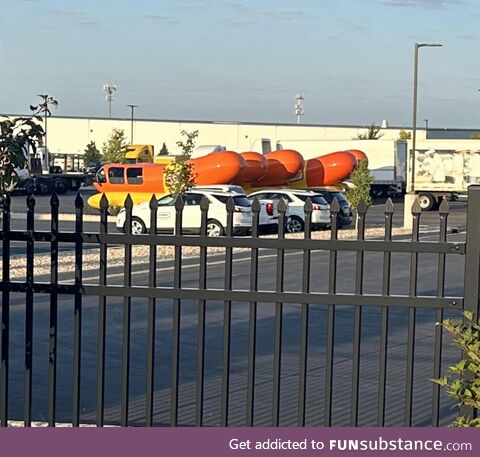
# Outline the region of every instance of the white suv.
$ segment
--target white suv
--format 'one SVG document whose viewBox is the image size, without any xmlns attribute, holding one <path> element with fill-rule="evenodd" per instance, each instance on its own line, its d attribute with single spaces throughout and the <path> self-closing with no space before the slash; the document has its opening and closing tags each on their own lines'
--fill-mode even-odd
<svg viewBox="0 0 480 457">
<path fill-rule="evenodd" d="M 282 197 L 288 204 L 286 215 L 286 231 L 292 233 L 304 231 L 305 219 L 304 205 L 309 196 L 313 205 L 311 221 L 314 227 L 325 228 L 330 225 L 330 206 L 324 198 L 320 194 L 306 190 L 288 189 L 269 189 L 259 191 L 249 194 L 249 198 L 257 197 L 260 200 L 272 200 L 278 202 Z"/>
<path fill-rule="evenodd" d="M 231 196 L 235 204 L 235 209 L 233 215 L 233 228 L 234 234 L 246 234 L 251 230 L 252 216 L 250 200 L 243 194 L 233 192 L 217 191 L 209 189 L 193 189 L 185 194 L 185 204 L 182 214 L 182 228 L 184 232 L 200 233 L 201 223 L 201 214 L 200 204 L 202 197 L 206 196 L 209 202 L 207 228 L 207 236 L 224 236 L 227 223 L 227 214 L 226 203 Z M 173 195 L 168 195 L 158 199 L 157 222 L 157 232 L 173 232 L 176 218 L 175 199 Z M 148 233 L 150 227 L 151 212 L 148 201 L 132 207 L 132 234 Z M 118 214 L 116 224 L 117 230 L 125 232 L 126 210 L 122 209 Z"/>
</svg>

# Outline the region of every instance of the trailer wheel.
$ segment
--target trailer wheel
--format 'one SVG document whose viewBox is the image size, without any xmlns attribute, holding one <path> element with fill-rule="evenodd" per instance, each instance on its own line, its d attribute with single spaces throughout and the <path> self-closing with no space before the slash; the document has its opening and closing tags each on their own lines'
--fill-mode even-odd
<svg viewBox="0 0 480 457">
<path fill-rule="evenodd" d="M 78 180 L 72 180 L 70 187 L 70 189 L 74 191 L 78 191 L 80 189 L 82 182 Z"/>
<path fill-rule="evenodd" d="M 45 179 L 36 179 L 35 184 L 34 190 L 34 194 L 39 195 L 48 195 L 52 193 L 53 189 L 52 183 L 49 180 Z"/>
<path fill-rule="evenodd" d="M 61 179 L 55 179 L 54 182 L 54 187 L 57 194 L 65 194 L 69 189 L 69 184 L 67 180 L 59 178 Z"/>
<path fill-rule="evenodd" d="M 372 186 L 371 190 L 371 194 L 373 198 L 378 199 L 382 199 L 387 197 L 387 190 L 382 187 Z"/>
<path fill-rule="evenodd" d="M 419 194 L 418 196 L 420 207 L 421 207 L 423 211 L 429 211 L 434 209 L 437 203 L 437 199 L 431 194 Z"/>
</svg>

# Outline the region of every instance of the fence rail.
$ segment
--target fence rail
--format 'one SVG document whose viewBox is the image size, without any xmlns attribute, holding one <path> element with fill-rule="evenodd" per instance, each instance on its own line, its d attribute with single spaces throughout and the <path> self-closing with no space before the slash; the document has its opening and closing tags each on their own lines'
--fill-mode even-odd
<svg viewBox="0 0 480 457">
<path fill-rule="evenodd" d="M 190 425 L 204 425 L 206 418 L 212 416 L 210 395 L 206 399 L 206 388 L 211 389 L 210 377 L 217 379 L 220 410 L 215 425 L 229 426 L 238 404 L 244 412 L 240 424 L 254 426 L 260 410 L 270 418 L 269 424 L 275 426 L 282 424 L 282 404 L 294 411 L 294 424 L 301 426 L 312 423 L 309 413 L 312 377 L 323 371 L 323 393 L 315 388 L 315 399 L 323 394 L 322 418 L 317 415 L 313 425 L 333 425 L 336 407 L 334 400 L 339 310 L 353 306 L 348 423 L 356 427 L 360 422 L 362 395 L 363 336 L 367 310 L 379 309 L 378 349 L 377 369 L 370 375 L 377 378 L 375 402 L 369 407 L 376 412 L 375 425 L 386 425 L 388 395 L 389 357 L 393 309 L 407 309 L 404 385 L 403 425 L 412 425 L 415 396 L 417 309 L 434 309 L 436 322 L 443 319 L 445 310 L 471 310 L 478 314 L 480 266 L 480 186 L 470 186 L 466 243 L 447 241 L 448 204 L 443 202 L 439 210 L 439 232 L 437 242 L 427 242 L 420 239 L 421 209 L 417 202 L 413 207 L 413 232 L 410 240 L 397 240 L 392 237 L 394 206 L 390 200 L 384 205 L 385 222 L 383 239 L 365 239 L 367 209 L 364 204 L 359 207 L 356 239 L 338 240 L 338 201 L 331 205 L 332 220 L 329 240 L 313 239 L 312 234 L 312 204 L 308 200 L 305 206 L 306 221 L 303 239 L 285 238 L 286 204 L 279 203 L 279 229 L 277 238 L 259 237 L 259 202 L 252 205 L 253 220 L 251 236 L 233 237 L 233 199 L 227 202 L 227 221 L 224 237 L 207 237 L 208 201 L 204 198 L 201 203 L 201 226 L 198 235 L 184 235 L 182 216 L 184 205 L 180 198 L 176 203 L 175 234 L 157 234 L 157 200 L 150 200 L 150 233 L 136 236 L 131 233 L 133 202 L 127 198 L 125 233 L 109 233 L 106 197 L 101 201 L 101 217 L 98 233 L 85 233 L 83 219 L 83 201 L 79 193 L 75 201 L 75 224 L 73 233 L 59 229 L 59 199 L 52 195 L 50 230 L 35 230 L 35 200 L 31 194 L 26 199 L 26 230 L 11 229 L 9 196 L 3 200 L 0 239 L 2 249 L 1 308 L 0 424 L 7 427 L 11 409 L 11 385 L 20 381 L 18 370 L 14 373 L 10 370 L 19 352 L 11 353 L 11 342 L 19 337 L 12 322 L 13 296 L 24 295 L 23 348 L 23 412 L 20 418 L 27 427 L 39 418 L 32 414 L 36 336 L 39 331 L 48 335 L 47 381 L 48 399 L 46 416 L 50 427 L 57 423 L 58 395 L 59 359 L 60 329 L 59 316 L 64 310 L 66 297 L 73 297 L 71 346 L 71 424 L 78 427 L 83 420 L 93 421 L 100 427 L 106 423 L 108 365 L 112 362 L 108 349 L 109 298 L 122 298 L 121 332 L 115 336 L 119 338 L 121 392 L 117 403 L 120 426 L 131 425 L 132 388 L 138 390 L 131 367 L 137 357 L 145 357 L 143 425 L 156 425 L 156 411 L 167 408 L 169 419 L 161 423 L 175 426 L 186 423 L 180 418 L 185 392 L 181 365 L 195 363 L 192 391 L 187 395 L 195 411 Z M 172 307 L 168 345 L 170 379 L 167 396 L 158 404 L 158 373 L 163 370 L 158 361 L 159 338 L 168 338 L 158 331 L 158 314 L 168 301 Z M 222 366 L 214 373 L 207 368 L 209 327 L 209 308 L 212 302 L 223 304 L 216 338 Z M 460 296 L 446 296 L 447 258 L 461 256 L 465 259 L 465 283 Z M 436 255 L 436 282 L 433 293 L 421 295 L 419 291 L 419 258 L 423 255 Z M 82 365 L 83 347 L 92 336 L 91 324 L 84 320 L 85 306 L 96 305 L 96 367 Z M 365 276 L 369 267 L 365 255 L 370 253 L 382 253 L 380 285 L 381 293 L 366 293 Z M 118 286 L 109 281 L 108 251 L 112 245 L 122 245 L 124 250 L 123 282 Z M 409 255 L 408 293 L 392 293 L 392 278 L 399 269 L 391 257 L 395 254 Z M 137 341 L 132 348 L 132 329 L 140 324 L 132 318 L 137 299 L 146 299 L 146 337 L 140 354 Z M 82 383 L 87 369 L 95 371 L 95 387 L 94 410 L 88 419 L 82 419 Z M 209 287 L 209 248 L 224 248 L 223 286 Z M 158 269 L 157 246 L 173 246 L 173 285 L 164 286 Z M 199 248 L 196 285 L 185 286 L 182 250 L 186 245 Z M 35 246 L 39 243 L 50 244 L 50 275 L 40 282 L 35 273 Z M 10 275 L 12 243 L 25 243 L 25 279 L 15 281 Z M 147 285 L 136 285 L 133 250 L 134 246 L 148 246 Z M 354 275 L 351 293 L 339 292 L 338 282 L 342 277 L 338 255 L 351 252 Z M 186 359 L 184 337 L 184 306 L 196 301 L 195 336 L 187 342 L 194 353 Z M 96 285 L 84 280 L 83 261 L 86 247 L 98 249 L 99 258 Z M 73 282 L 62 281 L 59 269 L 60 245 L 73 245 Z M 235 286 L 235 253 L 238 248 L 250 253 L 246 284 L 241 288 Z M 317 292 L 312 277 L 318 252 L 329 252 L 328 264 L 322 272 L 326 278 L 327 292 Z M 441 327 L 435 329 L 431 377 L 439 377 L 442 371 L 443 337 Z M 34 325 L 36 297 L 47 295 L 48 299 L 48 327 L 39 329 Z M 442 413 L 439 385 L 433 385 L 430 423 L 438 427 Z M 259 326 L 259 313 L 270 303 L 274 305 L 271 336 L 266 337 Z M 246 353 L 240 362 L 232 355 L 236 350 L 237 324 L 246 326 Z M 322 343 L 311 337 L 321 332 L 311 314 L 316 305 L 324 305 Z M 293 340 L 285 305 L 297 308 L 299 333 Z M 266 380 L 259 353 L 263 346 L 268 347 L 272 370 L 270 379 Z M 285 254 L 289 251 L 300 252 L 299 270 L 288 271 Z M 275 251 L 274 259 L 268 272 L 261 269 L 260 254 L 265 250 Z M 301 290 L 293 292 L 285 286 L 291 275 L 301 278 Z M 270 383 L 269 400 L 258 395 L 260 371 L 262 382 Z M 295 400 L 286 400 L 283 385 L 296 383 Z M 248 310 L 241 320 L 235 314 L 238 303 L 246 304 Z M 273 290 L 261 289 L 266 276 L 274 282 Z M 244 381 L 238 382 L 238 363 L 242 366 Z M 298 348 L 298 354 L 292 359 L 291 352 L 290 344 Z M 298 367 L 294 376 L 290 373 L 292 360 Z M 133 423 L 139 424 L 137 414 Z"/>
</svg>

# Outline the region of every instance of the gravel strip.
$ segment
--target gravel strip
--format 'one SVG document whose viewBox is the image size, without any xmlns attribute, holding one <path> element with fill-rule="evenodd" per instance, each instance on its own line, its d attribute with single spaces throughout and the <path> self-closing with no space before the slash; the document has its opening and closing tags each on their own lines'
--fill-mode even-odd
<svg viewBox="0 0 480 457">
<path fill-rule="evenodd" d="M 113 246 L 109 246 L 107 257 L 108 268 L 122 267 L 124 264 L 124 247 Z M 25 256 L 17 256 L 10 259 L 10 275 L 12 279 L 25 278 L 26 270 L 26 260 Z M 85 250 L 83 254 L 83 271 L 99 270 L 99 248 Z M 35 275 L 41 276 L 50 274 L 51 268 L 50 255 L 41 254 L 34 257 L 34 267 Z M 72 273 L 74 268 L 74 255 L 71 253 L 59 253 L 59 273 Z M 149 257 L 150 248 L 147 246 L 133 246 L 132 251 L 133 264 L 138 264 L 145 263 Z M 157 261 L 174 259 L 174 246 L 157 246 Z M 379 238 L 384 236 L 384 228 L 370 228 L 365 231 L 365 239 Z M 199 247 L 182 247 L 182 258 L 194 257 L 199 255 Z M 338 239 L 354 239 L 357 235 L 356 230 L 348 229 L 338 231 Z M 330 231 L 318 231 L 312 233 L 312 239 L 330 239 Z M 393 228 L 393 235 L 404 235 L 410 233 L 409 229 L 399 228 Z M 208 254 L 211 255 L 225 252 L 225 248 L 219 247 L 208 248 Z M 304 236 L 302 232 L 297 234 L 287 234 L 285 238 L 292 239 L 302 239 Z M 233 248 L 234 253 L 249 251 L 249 248 Z M 265 238 L 276 238 L 278 235 L 266 235 Z"/>
</svg>

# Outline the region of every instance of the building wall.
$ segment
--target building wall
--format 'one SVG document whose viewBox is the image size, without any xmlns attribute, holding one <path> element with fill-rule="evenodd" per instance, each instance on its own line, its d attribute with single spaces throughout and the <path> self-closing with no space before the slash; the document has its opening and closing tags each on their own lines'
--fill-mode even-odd
<svg viewBox="0 0 480 457">
<path fill-rule="evenodd" d="M 213 145 L 220 144 L 231 150 L 239 152 L 249 150 L 261 151 L 261 140 L 267 138 L 271 140 L 273 150 L 277 142 L 287 141 L 350 140 L 367 130 L 367 126 L 318 126 L 274 124 L 263 124 L 224 122 L 166 121 L 146 120 L 134 120 L 133 144 L 151 144 L 155 145 L 155 151 L 159 151 L 164 141 L 170 152 L 175 153 L 177 149 L 176 142 L 180 140 L 182 130 L 190 131 L 198 130 L 199 134 L 196 145 Z M 124 129 L 128 143 L 130 141 L 131 123 L 130 119 L 111 119 L 52 117 L 48 119 L 48 146 L 50 151 L 54 153 L 73 152 L 82 152 L 90 141 L 94 141 L 99 149 L 107 139 L 113 128 Z M 397 139 L 401 128 L 388 128 L 382 130 L 383 135 L 382 139 Z M 424 138 L 424 130 L 418 130 L 418 138 Z"/>
</svg>

